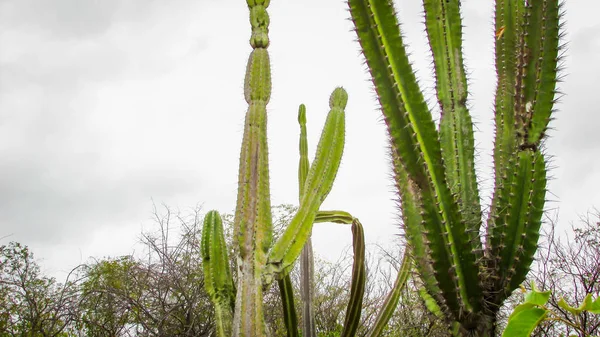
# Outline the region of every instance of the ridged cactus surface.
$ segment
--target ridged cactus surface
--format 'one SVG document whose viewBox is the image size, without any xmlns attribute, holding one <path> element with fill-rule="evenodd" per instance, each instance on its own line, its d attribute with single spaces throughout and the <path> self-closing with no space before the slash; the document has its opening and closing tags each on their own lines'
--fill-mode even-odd
<svg viewBox="0 0 600 337">
<path fill-rule="evenodd" d="M 560 30 L 560 6 L 558 0 L 497 0 L 495 8 L 497 86 L 495 108 L 496 135 L 494 152 L 495 186 L 486 226 L 485 241 L 481 236 L 483 217 L 475 169 L 473 125 L 467 106 L 468 88 L 462 56 L 462 23 L 459 0 L 424 0 L 425 26 L 434 62 L 437 100 L 442 114 L 437 128 L 417 82 L 403 42 L 400 26 L 391 0 L 348 0 L 358 39 L 372 77 L 389 135 L 393 165 L 406 237 L 426 295 L 454 329 L 452 334 L 470 336 L 493 336 L 497 312 L 504 301 L 524 280 L 536 251 L 546 192 L 546 160 L 542 150 L 544 137 L 555 103 Z"/>
</svg>

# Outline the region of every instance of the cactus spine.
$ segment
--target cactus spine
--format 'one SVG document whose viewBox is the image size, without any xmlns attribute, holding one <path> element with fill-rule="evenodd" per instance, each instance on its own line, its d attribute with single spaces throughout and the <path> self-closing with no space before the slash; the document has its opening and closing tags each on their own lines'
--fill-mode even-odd
<svg viewBox="0 0 600 337">
<path fill-rule="evenodd" d="M 426 30 L 434 61 L 437 97 L 441 111 L 440 128 L 436 128 L 407 56 L 392 0 L 348 0 L 357 35 L 375 86 L 390 138 L 395 179 L 401 202 L 403 224 L 414 262 L 425 287 L 425 295 L 431 305 L 454 327 L 453 334 L 468 336 L 493 336 L 498 309 L 514 289 L 524 280 L 535 253 L 544 206 L 546 187 L 546 167 L 544 155 L 540 149 L 555 101 L 560 30 L 560 6 L 558 0 L 496 0 L 496 67 L 498 78 L 495 109 L 496 134 L 494 154 L 495 176 L 494 194 L 487 222 L 485 247 L 479 233 L 482 225 L 482 214 L 474 166 L 474 146 L 472 121 L 466 105 L 468 91 L 462 56 L 462 28 L 459 0 L 424 0 Z"/>
</svg>

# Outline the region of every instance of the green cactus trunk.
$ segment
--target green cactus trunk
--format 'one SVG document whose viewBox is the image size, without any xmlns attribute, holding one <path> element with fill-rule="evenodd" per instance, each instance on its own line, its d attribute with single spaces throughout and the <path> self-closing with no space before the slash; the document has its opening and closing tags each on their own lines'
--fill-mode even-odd
<svg viewBox="0 0 600 337">
<path fill-rule="evenodd" d="M 438 313 L 446 319 L 454 336 L 494 336 L 496 315 L 504 300 L 524 281 L 535 254 L 545 199 L 546 185 L 546 167 L 544 155 L 540 149 L 555 101 L 559 44 L 560 8 L 558 0 L 496 0 L 496 66 L 498 77 L 495 112 L 496 134 L 494 155 L 495 173 L 495 189 L 488 220 L 485 247 L 481 238 L 482 214 L 474 164 L 474 142 L 472 121 L 467 107 L 468 89 L 462 57 L 462 26 L 459 0 L 423 0 L 426 30 L 434 61 L 437 97 L 441 112 L 439 130 L 435 127 L 432 116 L 417 82 L 406 52 L 392 0 L 349 0 L 349 7 L 359 41 L 373 79 L 389 134 L 397 188 L 401 201 L 403 224 L 414 262 L 425 287 L 424 294 Z"/>
<path fill-rule="evenodd" d="M 232 336 L 249 337 L 269 335 L 263 317 L 263 286 L 261 276 L 266 263 L 267 253 L 272 241 L 272 232 L 268 159 L 267 128 L 267 114 L 266 107 L 271 95 L 270 64 L 267 48 L 269 44 L 268 30 L 269 18 L 267 11 L 268 1 L 248 1 L 252 31 L 250 43 L 253 49 L 248 60 L 244 89 L 245 99 L 249 105 L 246 115 L 240 160 L 237 204 L 234 222 L 234 239 L 237 244 L 238 260 L 238 284 Z"/>
</svg>

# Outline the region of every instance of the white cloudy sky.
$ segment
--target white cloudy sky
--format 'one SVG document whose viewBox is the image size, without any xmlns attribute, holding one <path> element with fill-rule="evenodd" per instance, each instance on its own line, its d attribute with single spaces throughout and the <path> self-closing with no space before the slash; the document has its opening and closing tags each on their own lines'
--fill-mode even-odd
<svg viewBox="0 0 600 337">
<path fill-rule="evenodd" d="M 0 245 L 13 240 L 30 246 L 50 273 L 60 273 L 91 257 L 131 253 L 142 227 L 151 226 L 152 200 L 185 210 L 203 202 L 204 208 L 232 212 L 235 203 L 238 159 L 245 105 L 241 88 L 248 52 L 249 23 L 245 0 L 0 0 L 0 239 Z M 272 1 L 270 8 L 273 93 L 269 109 L 269 123 L 272 199 L 274 204 L 297 202 L 297 105 L 304 102 L 308 106 L 309 150 L 313 153 L 327 109 L 327 99 L 334 86 L 344 85 L 350 96 L 347 112 L 347 141 L 345 155 L 336 184 L 323 208 L 346 209 L 362 220 L 369 242 L 386 242 L 399 232 L 387 159 L 384 129 L 343 0 Z M 547 148 L 553 159 L 551 208 L 560 208 L 560 220 L 563 227 L 594 206 L 600 207 L 600 144 L 597 82 L 600 78 L 600 24 L 596 17 L 600 4 L 594 0 L 566 0 L 568 51 L 564 60 L 567 77 L 561 88 L 566 95 L 561 101 Z M 477 123 L 481 175 L 489 189 L 494 77 L 493 60 L 492 1 L 464 1 L 465 49 L 470 78 L 472 112 Z M 418 1 L 398 1 L 403 26 L 420 79 L 433 104 L 432 82 Z M 320 224 L 315 230 L 316 251 L 333 259 L 350 241 L 349 229 Z"/>
</svg>

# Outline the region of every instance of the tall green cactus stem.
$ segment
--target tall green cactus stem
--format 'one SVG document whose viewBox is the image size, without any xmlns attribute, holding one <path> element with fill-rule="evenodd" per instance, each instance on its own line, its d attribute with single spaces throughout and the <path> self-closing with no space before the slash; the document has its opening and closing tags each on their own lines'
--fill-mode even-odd
<svg viewBox="0 0 600 337">
<path fill-rule="evenodd" d="M 253 49 L 248 59 L 244 89 L 245 99 L 249 105 L 246 115 L 240 160 L 237 204 L 234 222 L 234 235 L 237 241 L 238 259 L 238 281 L 233 330 L 233 336 L 255 337 L 267 335 L 267 329 L 264 322 L 261 274 L 266 261 L 266 256 L 272 240 L 272 223 L 270 199 L 267 134 L 267 117 L 266 108 L 271 92 L 270 60 L 267 50 L 269 43 L 268 31 L 269 17 L 266 9 L 270 1 L 248 0 L 252 31 L 250 43 Z"/>
<path fill-rule="evenodd" d="M 485 248 L 481 236 L 482 214 L 474 164 L 474 144 L 472 120 L 466 105 L 468 90 L 462 55 L 462 25 L 459 0 L 423 0 L 426 30 L 434 62 L 437 98 L 441 111 L 439 130 L 435 126 L 432 116 L 417 82 L 406 52 L 392 0 L 349 0 L 349 7 L 359 41 L 373 79 L 390 138 L 394 172 L 401 203 L 404 228 L 415 264 L 423 283 L 427 298 L 438 313 L 442 313 L 457 335 L 472 336 L 493 336 L 498 309 L 507 297 L 525 278 L 535 253 L 544 205 L 546 188 L 545 158 L 540 148 L 555 102 L 560 29 L 560 0 L 496 0 L 496 67 L 498 78 L 495 109 L 496 135 L 494 152 L 495 188 L 488 218 Z"/>
<path fill-rule="evenodd" d="M 203 261 L 204 280 L 205 288 L 211 299 L 214 304 L 215 309 L 216 333 L 218 337 L 230 337 L 233 319 L 233 312 L 235 304 L 235 290 L 229 264 L 229 260 L 227 252 L 227 246 L 225 242 L 221 216 L 215 211 L 209 211 L 204 218 L 201 245 L 201 249 Z"/>
<path fill-rule="evenodd" d="M 302 303 L 302 337 L 317 337 L 313 306 L 314 284 L 314 261 L 312 243 L 310 235 L 302 250 L 300 258 L 300 288 Z M 310 165 L 308 157 L 308 146 L 306 124 L 306 108 L 304 104 L 301 104 L 298 113 L 298 121 L 300 128 L 299 152 L 300 156 L 298 172 L 299 202 L 302 202 L 304 186 Z"/>
</svg>

